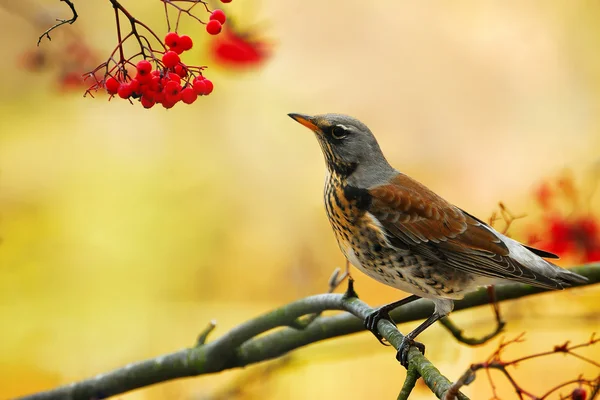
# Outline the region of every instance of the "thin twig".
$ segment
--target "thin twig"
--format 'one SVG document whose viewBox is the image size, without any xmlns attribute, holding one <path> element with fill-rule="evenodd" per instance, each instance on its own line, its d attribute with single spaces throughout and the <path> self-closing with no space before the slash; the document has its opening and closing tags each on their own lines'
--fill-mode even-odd
<svg viewBox="0 0 600 400">
<path fill-rule="evenodd" d="M 464 335 L 463 330 L 458 327 L 450 318 L 446 317 L 442 319 L 441 318 L 440 322 L 453 336 L 458 341 L 462 343 L 466 344 L 470 346 L 475 346 L 484 344 L 498 335 L 502 332 L 506 324 L 504 321 L 500 320 L 497 321 L 495 329 L 491 332 L 481 337 L 469 337 Z"/>
<path fill-rule="evenodd" d="M 78 16 L 74 5 L 71 0 L 61 0 L 59 1 L 64 2 L 68 5 L 72 12 L 72 17 L 66 20 L 62 19 L 57 19 L 58 23 L 57 23 L 45 31 L 39 38 L 37 43 L 38 47 L 45 35 L 49 41 L 51 41 L 50 32 L 59 27 L 65 24 L 73 24 L 77 20 Z"/>
<path fill-rule="evenodd" d="M 502 361 L 501 354 L 506 347 L 515 343 L 519 343 L 523 341 L 523 333 L 515 338 L 507 342 L 501 341 L 498 347 L 486 361 L 481 363 L 472 364 L 468 370 L 453 384 L 450 387 L 445 395 L 444 400 L 454 400 L 454 393 L 462 387 L 471 383 L 475 379 L 477 370 L 483 369 L 486 371 L 494 394 L 494 398 L 497 398 L 495 387 L 488 372 L 492 369 L 499 370 L 506 378 L 510 383 L 519 398 L 523 400 L 525 395 L 532 400 L 544 400 L 551 394 L 570 384 L 577 383 L 581 385 L 586 385 L 592 388 L 595 381 L 587 380 L 580 376 L 576 379 L 560 383 L 549 390 L 543 396 L 538 396 L 525 389 L 520 385 L 516 381 L 506 367 L 515 366 L 527 360 L 551 355 L 559 353 L 564 353 L 578 356 L 585 361 L 600 367 L 597 363 L 586 358 L 572 353 L 572 350 L 591 346 L 600 342 L 593 334 L 590 340 L 576 345 L 569 346 L 569 342 L 554 347 L 553 351 L 549 351 L 537 353 L 509 361 Z"/>
</svg>

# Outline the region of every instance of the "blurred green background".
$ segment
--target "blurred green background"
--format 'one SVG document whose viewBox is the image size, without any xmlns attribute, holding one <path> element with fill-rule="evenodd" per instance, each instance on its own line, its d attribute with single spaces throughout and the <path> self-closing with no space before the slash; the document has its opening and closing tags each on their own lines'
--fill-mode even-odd
<svg viewBox="0 0 600 400">
<path fill-rule="evenodd" d="M 209 65 L 206 74 L 215 84 L 215 92 L 193 104 L 147 110 L 119 99 L 82 98 L 83 89 L 60 91 L 55 71 L 29 72 L 18 60 L 34 48 L 42 28 L 28 23 L 45 10 L 58 17 L 69 15 L 66 6 L 58 1 L 46 0 L 22 3 L 18 11 L 6 0 L 0 10 L 3 58 L 0 68 L 0 287 L 0 398 L 7 398 L 63 384 L 190 345 L 211 318 L 219 321 L 215 336 L 256 315 L 296 299 L 324 291 L 333 268 L 345 265 L 322 208 L 323 160 L 313 134 L 287 118 L 288 111 L 311 114 L 334 112 L 351 114 L 371 126 L 391 164 L 478 217 L 487 218 L 500 199 L 515 212 L 528 212 L 529 218 L 514 224 L 513 236 L 524 240 L 524 231 L 540 213 L 531 196 L 536 185 L 568 169 L 583 180 L 600 160 L 600 4 L 595 2 L 521 1 L 265 1 L 236 0 L 222 7 L 243 27 L 253 27 L 276 44 L 271 58 L 261 67 L 240 72 L 212 64 L 206 50 L 208 36 L 199 24 L 185 21 L 182 30 L 197 42 L 185 62 Z M 390 349 L 382 346 L 369 334 L 363 333 L 294 351 L 287 363 L 271 371 L 250 368 L 163 384 L 122 395 L 119 399 L 314 398 L 395 398 L 405 374 Z M 584 341 L 599 327 L 598 290 L 590 288 L 530 298 L 501 305 L 508 321 L 507 338 L 526 330 L 529 341 L 508 349 L 506 359 L 548 349 L 567 340 Z M 116 43 L 112 9 L 107 1 L 76 2 L 81 19 L 41 44 L 48 52 L 59 47 L 72 28 L 104 59 Z M 421 336 L 430 358 L 449 379 L 457 379 L 472 362 L 482 361 L 496 348 L 498 341 L 473 349 L 457 343 L 441 326 L 435 326 Z M 599 371 L 575 359 L 556 356 L 521 365 L 514 377 L 532 392 L 543 393 L 551 384 Z M 372 281 L 355 270 L 356 285 L 362 299 L 373 305 L 394 301 L 405 294 Z M 163 8 L 159 1 L 122 0 L 133 14 L 165 33 Z M 472 335 L 488 332 L 494 325 L 490 308 L 456 313 L 453 318 Z M 492 397 L 484 372 L 465 392 L 476 399 Z M 493 375 L 501 397 L 512 398 L 512 390 L 498 373 Z M 430 399 L 434 395 L 419 386 L 413 398 Z M 600 348 L 585 350 L 590 358 L 600 359 Z M 600 211 L 598 195 L 591 207 Z M 399 327 L 407 333 L 415 324 Z M 241 393 L 226 392 L 236 386 Z"/>
</svg>

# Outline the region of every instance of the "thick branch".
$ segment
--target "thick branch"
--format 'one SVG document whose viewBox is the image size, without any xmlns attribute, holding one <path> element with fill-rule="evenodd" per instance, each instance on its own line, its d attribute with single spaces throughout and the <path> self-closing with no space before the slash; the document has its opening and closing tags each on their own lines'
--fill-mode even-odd
<svg viewBox="0 0 600 400">
<path fill-rule="evenodd" d="M 133 363 L 107 373 L 75 383 L 21 398 L 29 400 L 66 399 L 89 399 L 93 397 L 106 397 L 169 380 L 211 373 L 259 362 L 278 357 L 294 349 L 326 339 L 364 330 L 362 319 L 373 310 L 358 299 L 335 294 L 327 294 L 305 298 L 244 323 L 233 329 L 218 339 L 205 345 L 179 351 L 152 359 Z M 451 385 L 429 361 L 413 348 L 409 355 L 409 360 L 439 399 Z M 391 313 L 394 320 L 400 323 L 427 318 L 433 310 L 433 304 L 424 300 L 419 300 Z M 496 287 L 497 302 L 541 293 L 546 290 L 520 284 L 512 284 Z M 328 317 L 320 317 L 303 330 L 290 328 L 299 317 L 326 310 L 345 310 L 351 312 Z M 456 302 L 455 310 L 461 310 L 489 303 L 489 297 L 485 289 L 481 289 Z M 385 320 L 379 322 L 378 330 L 396 349 L 403 337 L 394 325 Z M 593 264 L 572 269 L 576 272 L 589 278 L 591 284 L 600 282 L 600 264 Z M 275 328 L 286 327 L 270 334 L 254 337 Z M 457 398 L 466 398 L 461 395 Z"/>
</svg>

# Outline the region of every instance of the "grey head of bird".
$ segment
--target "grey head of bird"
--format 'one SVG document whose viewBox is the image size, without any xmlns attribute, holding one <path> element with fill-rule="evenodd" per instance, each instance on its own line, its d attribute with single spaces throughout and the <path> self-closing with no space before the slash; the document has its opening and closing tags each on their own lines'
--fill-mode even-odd
<svg viewBox="0 0 600 400">
<path fill-rule="evenodd" d="M 314 132 L 322 150 L 328 171 L 332 174 L 336 174 L 346 179 L 352 175 L 364 182 L 364 187 L 397 173 L 389 164 L 385 158 L 376 139 L 371 131 L 364 123 L 350 116 L 334 113 L 311 116 L 291 112 L 289 116 Z"/>
</svg>

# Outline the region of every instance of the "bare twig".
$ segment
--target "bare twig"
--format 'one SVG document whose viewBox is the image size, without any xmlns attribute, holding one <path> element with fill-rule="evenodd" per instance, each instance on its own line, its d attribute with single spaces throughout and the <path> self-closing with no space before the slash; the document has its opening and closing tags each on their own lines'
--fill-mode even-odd
<svg viewBox="0 0 600 400">
<path fill-rule="evenodd" d="M 37 43 L 38 47 L 45 35 L 50 42 L 51 41 L 50 32 L 59 27 L 65 24 L 73 24 L 77 20 L 78 16 L 74 5 L 71 0 L 61 0 L 59 1 L 64 2 L 68 5 L 72 12 L 72 17 L 66 20 L 64 19 L 57 19 L 58 22 L 45 31 L 39 38 Z"/>
<path fill-rule="evenodd" d="M 484 344 L 502 332 L 506 324 L 506 323 L 501 317 L 498 303 L 496 299 L 495 286 L 489 286 L 487 289 L 491 304 L 494 312 L 496 323 L 495 329 L 490 333 L 478 338 L 468 337 L 463 334 L 463 330 L 461 329 L 448 317 L 441 319 L 440 322 L 459 342 L 472 346 Z"/>
<path fill-rule="evenodd" d="M 471 346 L 475 346 L 484 344 L 498 335 L 502 332 L 506 324 L 503 320 L 498 320 L 496 324 L 496 328 L 491 332 L 481 337 L 468 337 L 463 334 L 463 330 L 458 327 L 452 320 L 447 317 L 440 320 L 440 322 L 453 336 L 455 338 L 460 342 Z"/>
<path fill-rule="evenodd" d="M 415 386 L 417 381 L 420 377 L 420 375 L 414 364 L 411 364 L 407 370 L 407 374 L 404 382 L 400 392 L 396 400 L 408 400 L 411 393 Z"/>
<path fill-rule="evenodd" d="M 505 348 L 510 345 L 522 342 L 524 335 L 522 334 L 509 341 L 500 343 L 498 347 L 494 352 L 485 362 L 473 364 L 470 367 L 449 389 L 445 395 L 444 400 L 452 400 L 456 397 L 454 393 L 462 387 L 471 383 L 475 378 L 477 370 L 485 369 L 489 376 L 489 370 L 494 369 L 501 371 L 510 383 L 519 398 L 523 399 L 525 396 L 532 400 L 544 400 L 557 391 L 569 385 L 576 383 L 580 385 L 585 385 L 593 389 L 595 384 L 599 382 L 600 377 L 593 380 L 585 379 L 581 376 L 575 379 L 560 383 L 550 389 L 542 396 L 538 396 L 530 392 L 517 383 L 506 367 L 516 366 L 524 361 L 559 353 L 569 354 L 600 368 L 600 364 L 594 361 L 573 352 L 573 350 L 582 348 L 592 346 L 600 342 L 600 338 L 596 338 L 594 333 L 588 341 L 575 345 L 570 345 L 568 341 L 561 345 L 557 345 L 550 351 L 541 352 L 519 358 L 509 361 L 502 361 L 501 355 Z M 494 397 L 497 397 L 495 393 L 495 387 L 491 381 Z"/>
<path fill-rule="evenodd" d="M 334 269 L 334 270 L 328 281 L 328 289 L 327 293 L 333 293 L 341 284 L 347 278 L 351 279 L 348 262 L 347 261 L 345 273 L 339 276 L 341 270 L 339 267 Z M 297 329 L 304 329 L 312 323 L 315 319 L 321 315 L 321 313 L 316 313 L 300 318 L 294 321 L 290 326 Z"/>
<path fill-rule="evenodd" d="M 500 211 L 500 216 L 498 216 L 498 212 L 494 211 L 488 221 L 490 226 L 494 227 L 495 223 L 501 219 L 504 223 L 504 227 L 500 230 L 502 234 L 508 235 L 508 232 L 515 220 L 525 218 L 526 214 L 515 215 L 505 206 L 503 202 L 499 202 L 498 204 Z"/>
<path fill-rule="evenodd" d="M 207 326 L 199 335 L 196 342 L 196 346 L 200 346 L 205 344 L 209 334 L 216 328 L 216 322 L 215 320 L 211 320 Z"/>
</svg>

